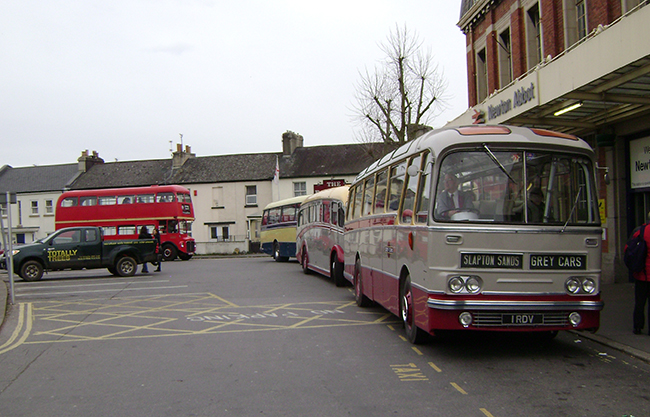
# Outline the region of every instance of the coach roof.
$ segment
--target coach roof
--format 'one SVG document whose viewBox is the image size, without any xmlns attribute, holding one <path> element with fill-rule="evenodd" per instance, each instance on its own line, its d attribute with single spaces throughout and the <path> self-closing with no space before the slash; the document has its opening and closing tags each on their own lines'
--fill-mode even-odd
<svg viewBox="0 0 650 417">
<path fill-rule="evenodd" d="M 556 148 L 559 146 L 568 149 L 577 150 L 591 155 L 594 151 L 585 141 L 575 136 L 543 129 L 536 129 L 523 127 L 499 125 L 469 125 L 471 126 L 449 127 L 431 131 L 404 145 L 376 161 L 359 173 L 355 180 L 355 183 L 370 173 L 383 168 L 393 162 L 400 159 L 430 148 L 435 158 L 443 151 L 454 146 L 473 145 L 487 143 L 491 145 L 500 144 L 516 143 L 547 144 Z"/>
</svg>

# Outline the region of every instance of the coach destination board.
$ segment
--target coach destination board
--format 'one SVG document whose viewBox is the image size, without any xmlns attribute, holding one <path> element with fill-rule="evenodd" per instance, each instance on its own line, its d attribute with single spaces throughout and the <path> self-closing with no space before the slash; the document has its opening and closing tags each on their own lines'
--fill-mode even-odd
<svg viewBox="0 0 650 417">
<path fill-rule="evenodd" d="M 514 253 L 461 253 L 461 268 L 478 268 L 519 269 L 523 269 L 523 255 Z"/>
</svg>

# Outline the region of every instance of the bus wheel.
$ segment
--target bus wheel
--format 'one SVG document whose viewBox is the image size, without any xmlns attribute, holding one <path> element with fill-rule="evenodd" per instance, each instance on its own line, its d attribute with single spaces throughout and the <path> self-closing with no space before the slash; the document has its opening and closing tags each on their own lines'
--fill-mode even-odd
<svg viewBox="0 0 650 417">
<path fill-rule="evenodd" d="M 279 243 L 275 242 L 273 246 L 273 259 L 277 262 L 286 262 L 288 259 L 288 257 L 280 256 L 280 248 Z"/>
<path fill-rule="evenodd" d="M 177 250 L 175 246 L 171 244 L 164 244 L 162 249 L 163 251 L 163 259 L 166 261 L 173 261 L 177 256 Z"/>
<path fill-rule="evenodd" d="M 304 274 L 309 274 L 310 272 L 308 267 L 308 263 L 309 259 L 308 260 L 308 255 L 306 247 L 303 247 L 301 260 L 302 268 Z"/>
<path fill-rule="evenodd" d="M 118 274 L 123 277 L 128 276 L 133 276 L 137 269 L 137 264 L 134 258 L 127 256 L 122 256 L 118 261 L 115 268 Z"/>
<path fill-rule="evenodd" d="M 41 279 L 43 274 L 43 267 L 39 261 L 31 260 L 24 263 L 20 270 L 20 275 L 23 280 L 32 282 L 33 281 L 37 281 Z"/>
<path fill-rule="evenodd" d="M 405 331 L 407 338 L 411 343 L 416 344 L 423 343 L 426 339 L 426 333 L 415 325 L 414 320 L 414 316 L 413 297 L 410 277 L 408 274 L 403 281 L 400 291 L 400 314 L 404 324 Z"/>
<path fill-rule="evenodd" d="M 356 304 L 360 307 L 367 307 L 372 304 L 371 300 L 363 294 L 363 288 L 362 284 L 360 263 L 358 259 L 355 265 L 354 288 L 355 298 Z"/>
<path fill-rule="evenodd" d="M 334 281 L 336 287 L 342 287 L 346 284 L 346 280 L 344 279 L 343 272 L 343 264 L 338 261 L 336 253 L 333 253 L 331 258 L 330 267 L 330 275 Z"/>
</svg>

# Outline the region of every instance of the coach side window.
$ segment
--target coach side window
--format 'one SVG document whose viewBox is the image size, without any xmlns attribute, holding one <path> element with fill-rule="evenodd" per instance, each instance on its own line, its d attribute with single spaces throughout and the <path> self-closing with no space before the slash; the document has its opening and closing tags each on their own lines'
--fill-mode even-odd
<svg viewBox="0 0 650 417">
<path fill-rule="evenodd" d="M 406 170 L 406 161 L 403 161 L 392 167 L 391 166 L 390 174 L 390 179 L 389 196 L 388 203 L 386 209 L 387 212 L 394 212 L 398 210 L 403 190 L 405 176 Z"/>
<path fill-rule="evenodd" d="M 406 187 L 403 205 L 402 206 L 402 210 L 400 218 L 401 223 L 411 223 L 413 216 L 418 183 L 421 171 L 421 162 L 422 158 L 418 155 L 411 160 L 409 166 L 412 165 L 417 167 L 418 171 L 417 175 L 411 176 L 409 175 L 406 183 Z"/>
<path fill-rule="evenodd" d="M 371 214 L 372 212 L 371 210 L 373 202 L 373 198 L 374 184 L 375 180 L 374 175 L 365 180 L 365 189 L 364 196 L 363 209 L 362 216 Z"/>
<path fill-rule="evenodd" d="M 417 201 L 415 209 L 415 223 L 424 224 L 428 223 L 428 213 L 430 202 L 431 180 L 431 174 L 433 167 L 433 162 L 430 154 L 426 154 L 422 159 L 422 171 L 420 175 L 419 187 L 417 194 Z"/>
<path fill-rule="evenodd" d="M 354 199 L 351 199 L 351 204 L 354 203 L 354 206 L 352 214 L 352 218 L 360 218 L 362 214 L 363 191 L 363 184 L 361 183 L 355 187 L 354 195 Z"/>
<path fill-rule="evenodd" d="M 387 170 L 384 170 L 377 175 L 377 183 L 375 197 L 374 213 L 383 213 L 385 204 L 386 197 L 387 183 Z"/>
</svg>

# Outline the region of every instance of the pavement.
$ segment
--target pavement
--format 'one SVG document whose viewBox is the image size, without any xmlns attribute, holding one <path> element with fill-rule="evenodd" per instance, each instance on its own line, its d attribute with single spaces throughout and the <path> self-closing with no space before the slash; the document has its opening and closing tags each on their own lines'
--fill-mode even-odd
<svg viewBox="0 0 650 417">
<path fill-rule="evenodd" d="M 650 363 L 650 345 L 649 324 L 647 323 L 642 335 L 635 335 L 632 331 L 632 320 L 634 304 L 634 283 L 601 284 L 601 295 L 606 304 L 601 314 L 600 329 L 595 333 L 574 331 L 576 335 L 616 349 L 646 362 Z M 10 308 L 8 296 L 9 282 L 3 279 L 0 288 L 0 328 L 4 320 L 6 310 Z"/>
</svg>

